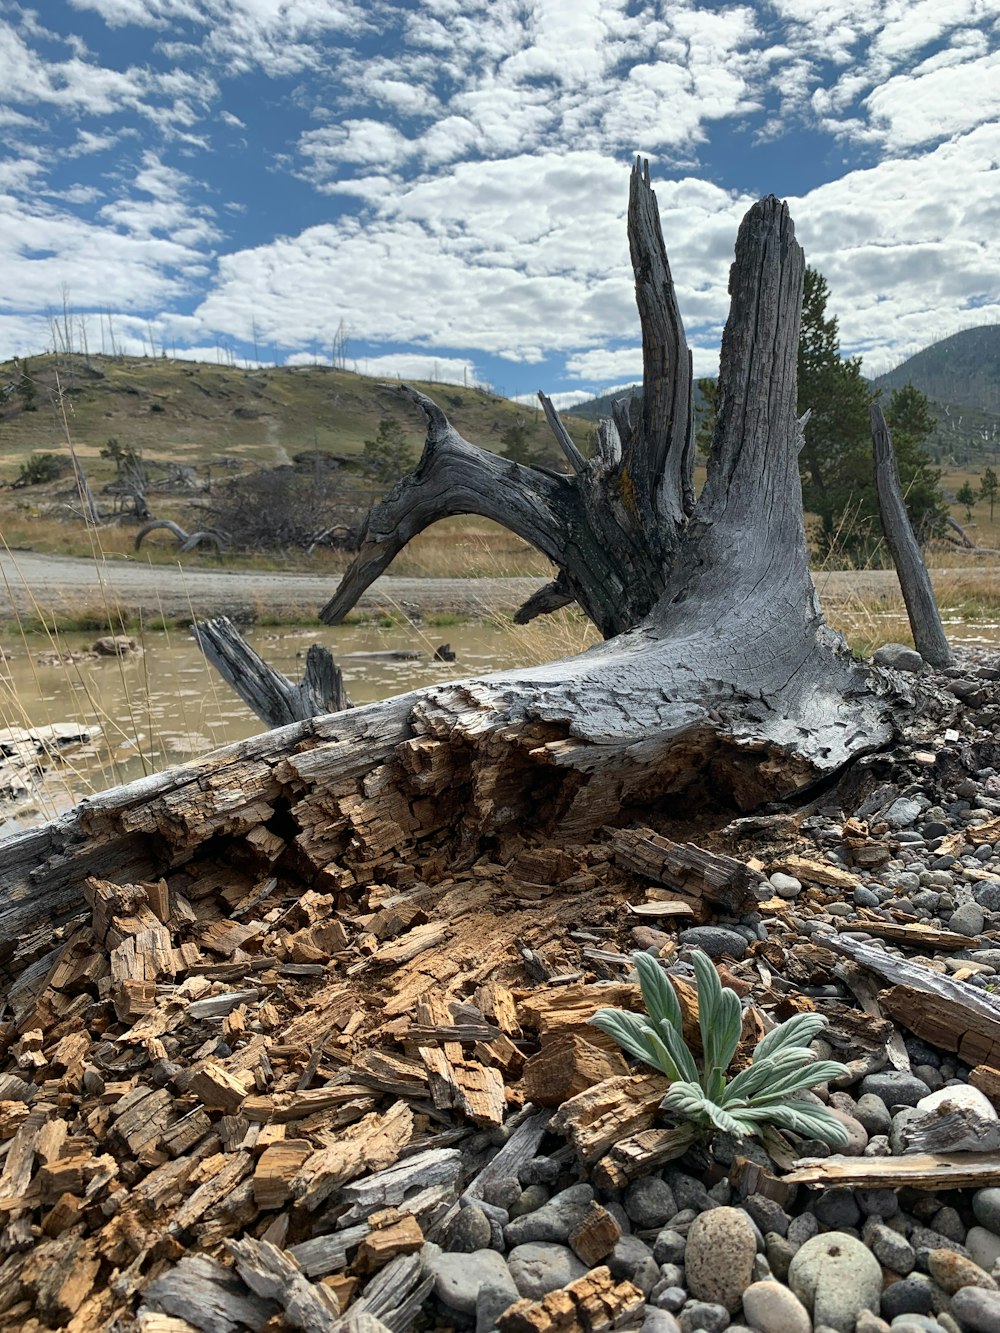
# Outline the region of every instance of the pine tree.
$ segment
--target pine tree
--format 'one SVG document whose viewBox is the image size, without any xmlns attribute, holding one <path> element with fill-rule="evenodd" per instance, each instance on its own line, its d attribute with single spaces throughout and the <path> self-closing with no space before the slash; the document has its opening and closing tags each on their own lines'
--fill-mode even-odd
<svg viewBox="0 0 1000 1333">
<path fill-rule="evenodd" d="M 980 478 L 979 497 L 987 500 L 990 506 L 990 521 L 993 521 L 995 503 L 1000 492 L 1000 482 L 993 468 L 987 468 Z"/>
<path fill-rule="evenodd" d="M 412 462 L 411 452 L 404 429 L 398 420 L 387 416 L 380 420 L 376 438 L 363 441 L 363 464 L 365 472 L 374 480 L 382 484 L 395 482 L 407 472 Z"/>
<path fill-rule="evenodd" d="M 972 518 L 972 508 L 976 502 L 977 496 L 975 492 L 967 480 L 956 493 L 956 502 L 965 508 L 966 521 L 970 522 Z"/>
</svg>

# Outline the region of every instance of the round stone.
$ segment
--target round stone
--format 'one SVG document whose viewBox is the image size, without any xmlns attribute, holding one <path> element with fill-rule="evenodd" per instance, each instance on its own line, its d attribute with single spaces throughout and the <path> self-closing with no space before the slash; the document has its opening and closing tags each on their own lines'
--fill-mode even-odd
<svg viewBox="0 0 1000 1333">
<path fill-rule="evenodd" d="M 744 936 L 735 931 L 719 926 L 696 926 L 680 932 L 679 939 L 681 945 L 692 948 L 700 948 L 713 959 L 725 956 L 740 960 L 744 957 L 749 943 Z"/>
<path fill-rule="evenodd" d="M 480 1250 L 489 1249 L 492 1232 L 490 1221 L 485 1212 L 478 1206 L 470 1205 L 461 1209 L 449 1229 L 446 1248 L 450 1251 L 470 1253 Z"/>
<path fill-rule="evenodd" d="M 536 1300 L 550 1292 L 556 1290 L 585 1275 L 588 1269 L 568 1247 L 557 1244 L 529 1242 L 515 1247 L 507 1256 L 507 1266 L 511 1277 L 521 1296 Z"/>
<path fill-rule="evenodd" d="M 838 1333 L 854 1333 L 857 1317 L 863 1309 L 878 1313 L 882 1288 L 882 1272 L 877 1260 L 862 1241 L 843 1232 L 831 1231 L 814 1237 L 804 1243 L 793 1258 L 789 1270 L 788 1280 L 791 1290 L 811 1313 L 815 1326 L 826 1325 Z"/>
<path fill-rule="evenodd" d="M 979 1333 L 995 1333 L 1000 1327 L 1000 1293 L 978 1287 L 968 1286 L 960 1289 L 953 1295 L 950 1305 L 950 1311 L 961 1323 L 963 1328 Z"/>
<path fill-rule="evenodd" d="M 517 1300 L 519 1294 L 512 1280 L 503 1256 L 492 1250 L 482 1250 L 469 1254 L 441 1253 L 430 1261 L 429 1268 L 435 1279 L 435 1295 L 450 1309 L 469 1314 L 476 1311 L 478 1290 L 488 1284 L 506 1288 L 510 1297 L 508 1304 Z"/>
<path fill-rule="evenodd" d="M 787 899 L 795 899 L 802 890 L 802 884 L 796 877 L 780 872 L 774 872 L 769 878 L 769 882 L 778 896 Z"/>
<path fill-rule="evenodd" d="M 740 1305 L 743 1293 L 752 1281 L 754 1260 L 757 1250 L 757 1236 L 749 1218 L 740 1208 L 720 1207 L 700 1214 L 690 1225 L 685 1255 L 686 1282 L 691 1295 L 698 1300 L 723 1305 L 732 1315 Z"/>
<path fill-rule="evenodd" d="M 866 1076 L 862 1081 L 860 1087 L 862 1096 L 872 1094 L 880 1098 L 886 1107 L 897 1105 L 914 1106 L 931 1091 L 924 1081 L 903 1070 L 883 1070 Z"/>
<path fill-rule="evenodd" d="M 1000 1186 L 993 1186 L 978 1190 L 972 1197 L 972 1208 L 977 1221 L 984 1227 L 1000 1237 Z"/>
<path fill-rule="evenodd" d="M 943 1248 L 931 1250 L 927 1256 L 927 1264 L 930 1274 L 942 1289 L 950 1295 L 967 1286 L 974 1286 L 996 1291 L 998 1286 L 993 1278 L 975 1263 L 952 1250 Z"/>
<path fill-rule="evenodd" d="M 730 1325 L 729 1313 L 724 1305 L 716 1303 L 693 1301 L 687 1304 L 681 1312 L 678 1320 L 682 1333 L 723 1333 Z"/>
<path fill-rule="evenodd" d="M 931 1312 L 933 1300 L 933 1284 L 924 1274 L 914 1273 L 898 1281 L 890 1283 L 883 1291 L 881 1299 L 881 1312 L 883 1317 L 890 1321 L 900 1315 L 906 1313 L 925 1314 Z"/>
<path fill-rule="evenodd" d="M 654 1176 L 639 1178 L 626 1189 L 624 1200 L 625 1210 L 630 1219 L 641 1229 L 660 1228 L 676 1214 L 677 1208 L 675 1197 L 669 1185 L 661 1178 Z"/>
<path fill-rule="evenodd" d="M 811 1333 L 812 1326 L 809 1315 L 802 1303 L 787 1287 L 776 1281 L 763 1281 L 752 1284 L 743 1294 L 743 1312 L 749 1326 L 764 1333 Z"/>
<path fill-rule="evenodd" d="M 987 1272 L 992 1272 L 994 1266 L 1000 1258 L 1000 1236 L 984 1227 L 974 1225 L 968 1232 L 964 1242 L 974 1263 Z"/>
</svg>

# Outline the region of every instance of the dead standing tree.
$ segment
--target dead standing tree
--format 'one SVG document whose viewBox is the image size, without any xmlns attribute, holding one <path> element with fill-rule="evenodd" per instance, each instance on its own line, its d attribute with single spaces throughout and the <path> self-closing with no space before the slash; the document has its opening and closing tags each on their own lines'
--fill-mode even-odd
<svg viewBox="0 0 1000 1333">
<path fill-rule="evenodd" d="M 642 323 L 646 378 L 641 420 L 633 431 L 620 410 L 615 428 L 604 427 L 597 457 L 568 478 L 506 462 L 463 441 L 432 402 L 417 396 L 429 420 L 428 442 L 418 468 L 369 513 L 359 553 L 325 615 L 338 619 L 412 534 L 446 514 L 473 512 L 497 518 L 546 550 L 561 571 L 547 601 L 576 599 L 611 638 L 573 660 L 429 687 L 402 697 L 282 728 L 158 777 L 91 799 L 58 823 L 11 839 L 0 875 L 0 924 L 10 970 L 17 971 L 50 946 L 51 924 L 79 910 L 79 879 L 88 873 L 124 882 L 162 873 L 226 838 L 253 856 L 264 826 L 289 848 L 295 875 L 309 883 L 367 883 L 384 858 L 439 855 L 465 865 L 508 828 L 578 837 L 656 810 L 699 783 L 743 810 L 798 791 L 894 740 L 921 709 L 914 682 L 854 660 L 842 638 L 825 627 L 809 574 L 797 460 L 801 434 L 796 418 L 796 356 L 804 263 L 786 206 L 771 196 L 755 204 L 741 224 L 730 281 L 731 311 L 723 341 L 718 420 L 705 489 L 694 504 L 691 486 L 690 369 L 648 175 L 634 172 L 629 222 Z"/>
</svg>

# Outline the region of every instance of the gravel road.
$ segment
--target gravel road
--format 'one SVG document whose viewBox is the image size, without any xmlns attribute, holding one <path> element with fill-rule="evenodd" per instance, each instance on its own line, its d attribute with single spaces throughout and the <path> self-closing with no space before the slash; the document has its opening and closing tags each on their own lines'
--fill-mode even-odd
<svg viewBox="0 0 1000 1333">
<path fill-rule="evenodd" d="M 153 566 L 137 561 L 115 559 L 101 562 L 29 552 L 0 552 L 0 619 L 10 618 L 12 607 L 29 614 L 34 606 L 69 611 L 101 606 L 107 598 L 132 614 L 177 616 L 226 614 L 245 620 L 257 614 L 314 613 L 334 592 L 337 580 L 327 576 L 202 569 L 176 566 Z M 423 614 L 438 612 L 473 614 L 489 611 L 513 611 L 543 582 L 536 578 L 408 578 L 383 576 L 363 595 L 359 605 L 365 609 L 401 610 Z M 892 594 L 899 590 L 894 571 L 850 571 L 818 574 L 815 579 L 821 600 L 832 603 L 853 595 Z M 942 577 L 974 576 L 991 588 L 1000 585 L 997 568 L 939 571 Z"/>
</svg>

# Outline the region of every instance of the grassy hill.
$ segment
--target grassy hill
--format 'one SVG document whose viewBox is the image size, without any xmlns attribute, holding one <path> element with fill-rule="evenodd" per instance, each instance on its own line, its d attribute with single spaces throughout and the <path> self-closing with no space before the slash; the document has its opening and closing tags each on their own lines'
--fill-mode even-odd
<svg viewBox="0 0 1000 1333">
<path fill-rule="evenodd" d="M 415 461 L 426 434 L 421 412 L 374 378 L 323 366 L 266 368 L 257 370 L 167 359 L 47 355 L 0 364 L 0 481 L 11 482 L 30 453 L 65 451 L 67 429 L 79 454 L 98 481 L 111 476 L 113 468 L 98 457 L 110 437 L 141 451 L 148 461 L 200 465 L 230 462 L 272 466 L 289 463 L 296 454 L 314 449 L 349 457 L 360 454 L 365 439 L 375 438 L 381 418 L 394 417 L 404 427 Z M 471 441 L 499 452 L 503 433 L 520 421 L 529 443 L 546 462 L 556 463 L 561 456 L 541 413 L 480 389 L 437 383 L 415 383 L 441 406 L 458 430 Z M 567 417 L 567 427 L 582 450 L 591 452 L 592 425 Z"/>
</svg>

